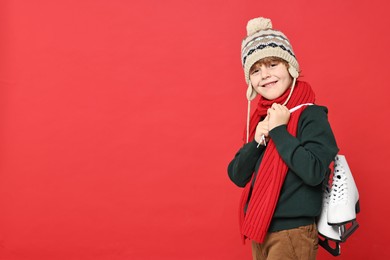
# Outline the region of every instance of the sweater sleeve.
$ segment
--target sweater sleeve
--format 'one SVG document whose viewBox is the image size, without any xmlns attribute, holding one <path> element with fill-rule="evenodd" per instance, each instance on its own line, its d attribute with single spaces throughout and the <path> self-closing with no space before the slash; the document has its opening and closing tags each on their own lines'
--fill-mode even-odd
<svg viewBox="0 0 390 260">
<path fill-rule="evenodd" d="M 332 130 L 328 121 L 327 112 L 327 108 L 314 105 L 306 108 L 302 113 L 299 120 L 297 138 L 288 133 L 286 125 L 282 125 L 275 128 L 270 131 L 270 135 L 275 144 L 277 150 L 284 161 L 291 170 L 308 185 L 314 186 L 318 185 L 324 180 L 330 164 L 333 160 L 339 150 L 336 143 Z"/>
<path fill-rule="evenodd" d="M 264 150 L 264 146 L 257 147 L 258 144 L 255 140 L 244 145 L 236 154 L 233 160 L 229 163 L 228 168 L 228 174 L 233 183 L 240 187 L 244 187 L 250 180 L 255 169 L 256 164 L 261 155 Z"/>
</svg>

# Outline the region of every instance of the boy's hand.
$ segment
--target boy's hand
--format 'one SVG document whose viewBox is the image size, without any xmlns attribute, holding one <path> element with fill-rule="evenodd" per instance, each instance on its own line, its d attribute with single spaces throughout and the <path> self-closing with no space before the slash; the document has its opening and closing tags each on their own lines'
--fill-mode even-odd
<svg viewBox="0 0 390 260">
<path fill-rule="evenodd" d="M 274 103 L 268 111 L 269 125 L 269 131 L 270 131 L 274 128 L 281 125 L 287 124 L 290 118 L 290 113 L 289 109 L 285 106 L 278 104 Z"/>
<path fill-rule="evenodd" d="M 264 120 L 259 122 L 256 128 L 255 136 L 254 138 L 256 142 L 262 145 L 264 145 L 261 138 L 261 137 L 263 134 L 266 139 L 267 142 L 268 140 L 269 130 L 269 124 L 268 115 Z"/>
</svg>

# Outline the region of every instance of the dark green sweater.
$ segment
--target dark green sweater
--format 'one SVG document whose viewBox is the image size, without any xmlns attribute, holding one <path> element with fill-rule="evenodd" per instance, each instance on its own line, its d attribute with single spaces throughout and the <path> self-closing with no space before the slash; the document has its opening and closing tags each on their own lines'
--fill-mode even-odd
<svg viewBox="0 0 390 260">
<path fill-rule="evenodd" d="M 307 107 L 302 113 L 298 122 L 297 138 L 288 133 L 286 125 L 279 126 L 271 130 L 269 134 L 283 160 L 289 168 L 282 188 L 277 205 L 268 231 L 271 232 L 293 228 L 314 223 L 315 217 L 319 215 L 321 211 L 322 195 L 322 184 L 329 170 L 329 166 L 338 152 L 338 148 L 332 131 L 327 118 L 327 108 L 321 106 L 313 105 Z M 242 147 L 235 156 L 228 166 L 228 173 L 231 180 L 239 187 L 244 187 L 250 180 L 253 173 L 257 174 L 266 147 L 261 146 L 257 149 L 257 142 L 252 141 Z"/>
</svg>

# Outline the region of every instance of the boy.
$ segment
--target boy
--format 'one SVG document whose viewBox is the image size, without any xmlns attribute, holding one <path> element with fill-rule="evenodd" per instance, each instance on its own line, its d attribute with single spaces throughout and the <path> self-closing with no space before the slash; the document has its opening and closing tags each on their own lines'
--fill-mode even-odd
<svg viewBox="0 0 390 260">
<path fill-rule="evenodd" d="M 326 180 L 330 165 L 339 150 L 327 118 L 327 107 L 314 105 L 315 96 L 309 84 L 297 80 L 299 73 L 299 65 L 289 41 L 282 32 L 272 29 L 271 20 L 264 18 L 257 18 L 249 21 L 247 27 L 247 36 L 242 43 L 242 62 L 248 87 L 247 91 L 248 107 L 247 129 L 245 136 L 246 144 L 238 151 L 228 167 L 229 178 L 238 186 L 244 188 L 240 204 L 240 229 L 244 241 L 248 238 L 252 240 L 252 249 L 253 259 L 315 259 L 318 247 L 318 237 L 315 219 L 321 212 L 322 194 L 322 183 Z M 259 102 L 256 110 L 250 118 L 250 101 L 260 94 Z"/>
</svg>

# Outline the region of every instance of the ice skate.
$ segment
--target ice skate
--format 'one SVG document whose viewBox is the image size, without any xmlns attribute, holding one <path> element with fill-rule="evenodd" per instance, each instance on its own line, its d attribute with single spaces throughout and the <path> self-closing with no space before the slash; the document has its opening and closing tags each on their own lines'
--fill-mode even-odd
<svg viewBox="0 0 390 260">
<path fill-rule="evenodd" d="M 336 225 L 340 227 L 341 236 L 340 237 L 341 241 L 345 241 L 359 226 L 356 220 L 356 213 L 360 212 L 359 203 L 359 196 L 358 191 L 349 167 L 344 155 L 337 155 L 335 159 L 334 173 L 327 216 L 327 221 L 329 225 Z"/>
<path fill-rule="evenodd" d="M 318 219 L 317 224 L 318 232 L 320 236 L 318 241 L 321 246 L 331 254 L 334 256 L 337 256 L 341 254 L 340 241 L 341 243 L 340 230 L 339 226 L 332 226 L 328 224 L 327 216 L 330 198 L 330 190 L 328 185 L 324 190 L 323 198 L 322 209 L 320 217 Z M 335 245 L 333 248 L 330 244 L 331 240 Z"/>
</svg>

